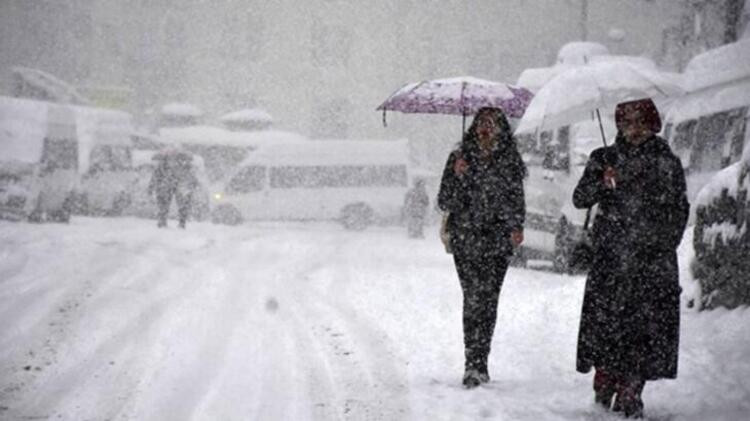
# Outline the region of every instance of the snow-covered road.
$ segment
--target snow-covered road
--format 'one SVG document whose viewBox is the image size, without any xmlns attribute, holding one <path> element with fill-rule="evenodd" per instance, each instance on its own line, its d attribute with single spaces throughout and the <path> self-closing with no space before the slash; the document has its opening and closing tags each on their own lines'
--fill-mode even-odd
<svg viewBox="0 0 750 421">
<path fill-rule="evenodd" d="M 459 387 L 462 372 L 461 297 L 452 264 L 433 232 L 423 241 L 406 239 L 402 230 L 380 228 L 351 233 L 329 224 L 256 224 L 235 228 L 191 223 L 186 231 L 156 229 L 151 221 L 131 219 L 78 219 L 67 225 L 0 224 L 0 419 L 129 420 L 473 420 L 478 419 L 531 420 L 619 419 L 593 408 L 589 377 L 574 372 L 575 345 L 584 279 L 511 268 L 503 289 L 490 369 L 493 382 L 469 392 Z M 679 380 L 650 383 L 645 390 L 646 416 L 655 419 L 686 420 L 744 420 L 750 418 L 750 311 L 683 312 Z"/>
</svg>

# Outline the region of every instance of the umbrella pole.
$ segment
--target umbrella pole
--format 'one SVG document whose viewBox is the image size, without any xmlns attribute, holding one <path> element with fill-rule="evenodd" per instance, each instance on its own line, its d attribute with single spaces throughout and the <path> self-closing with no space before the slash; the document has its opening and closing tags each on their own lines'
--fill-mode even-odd
<svg viewBox="0 0 750 421">
<path fill-rule="evenodd" d="M 597 107 L 596 112 L 596 114 L 599 126 L 602 139 L 603 143 L 606 148 L 607 145 L 605 136 L 599 110 Z"/>
<path fill-rule="evenodd" d="M 387 127 L 386 118 L 386 110 L 384 107 L 383 112 L 383 114 L 382 119 L 384 128 L 385 127 Z"/>
<path fill-rule="evenodd" d="M 462 114 L 462 137 L 466 130 L 465 124 L 466 122 L 466 116 L 465 112 L 463 113 Z"/>
</svg>

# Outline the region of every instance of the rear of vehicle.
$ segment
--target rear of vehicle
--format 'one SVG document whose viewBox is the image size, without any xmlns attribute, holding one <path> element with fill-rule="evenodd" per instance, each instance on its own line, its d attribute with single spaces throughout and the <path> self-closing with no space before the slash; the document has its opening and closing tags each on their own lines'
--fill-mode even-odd
<svg viewBox="0 0 750 421">
<path fill-rule="evenodd" d="M 3 153 L 0 157 L 0 217 L 16 220 L 49 221 L 68 222 L 70 215 L 72 193 L 77 181 L 78 155 L 75 115 L 72 107 L 63 105 L 8 97 L 0 97 L 0 149 Z"/>
</svg>

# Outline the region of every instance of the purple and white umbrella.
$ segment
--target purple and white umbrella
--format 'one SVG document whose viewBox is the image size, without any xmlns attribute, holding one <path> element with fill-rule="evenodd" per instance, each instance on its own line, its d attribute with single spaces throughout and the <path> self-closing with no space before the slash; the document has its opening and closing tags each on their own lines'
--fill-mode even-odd
<svg viewBox="0 0 750 421">
<path fill-rule="evenodd" d="M 502 83 L 485 80 L 468 76 L 452 78 L 431 80 L 408 84 L 397 91 L 376 108 L 382 110 L 384 125 L 386 111 L 399 111 L 405 113 L 427 113 L 460 115 L 464 116 L 475 114 L 481 107 L 494 107 L 502 109 L 508 118 L 520 118 L 533 97 L 532 93 L 524 88 Z"/>
</svg>

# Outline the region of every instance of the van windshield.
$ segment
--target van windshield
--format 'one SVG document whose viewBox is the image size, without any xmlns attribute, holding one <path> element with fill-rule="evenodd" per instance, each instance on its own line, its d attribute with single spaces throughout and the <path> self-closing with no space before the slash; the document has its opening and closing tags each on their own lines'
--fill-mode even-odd
<svg viewBox="0 0 750 421">
<path fill-rule="evenodd" d="M 270 175 L 270 188 L 315 188 L 356 187 L 402 187 L 407 185 L 407 171 L 405 165 L 382 166 L 288 166 L 272 168 Z"/>
<path fill-rule="evenodd" d="M 262 190 L 264 184 L 266 173 L 266 168 L 261 166 L 249 166 L 241 169 L 230 181 L 227 186 L 227 193 L 248 193 Z"/>
</svg>

